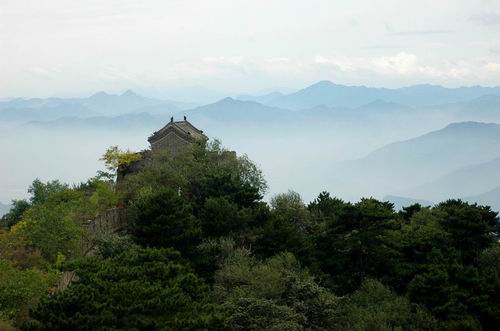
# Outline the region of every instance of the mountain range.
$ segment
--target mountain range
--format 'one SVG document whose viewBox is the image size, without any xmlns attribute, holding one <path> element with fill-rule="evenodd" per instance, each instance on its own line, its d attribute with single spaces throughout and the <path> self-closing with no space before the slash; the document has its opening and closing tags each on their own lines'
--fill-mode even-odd
<svg viewBox="0 0 500 331">
<path fill-rule="evenodd" d="M 500 157 L 482 163 L 466 166 L 451 172 L 431 182 L 416 187 L 404 192 L 403 195 L 418 198 L 426 198 L 435 201 L 440 201 L 455 197 L 460 197 L 475 196 L 494 189 L 500 186 Z"/>
<path fill-rule="evenodd" d="M 0 102 L 0 121 L 15 121 L 19 122 L 32 120 L 45 121 L 54 120 L 63 117 L 71 117 L 86 118 L 98 116 L 106 116 L 110 117 L 132 113 L 171 114 L 178 112 L 184 109 L 193 107 L 195 103 L 185 103 L 173 101 L 166 101 L 148 98 L 135 93 L 129 90 L 119 95 L 110 94 L 103 92 L 99 92 L 86 98 L 52 98 L 42 99 L 38 98 L 30 99 L 26 99 L 18 98 L 11 100 Z"/>
<path fill-rule="evenodd" d="M 377 100 L 383 100 L 417 107 L 459 102 L 463 102 L 486 95 L 500 95 L 500 87 L 487 87 L 475 86 L 471 87 L 449 88 L 433 85 L 418 85 L 396 89 L 365 87 L 366 86 L 348 86 L 336 84 L 330 81 L 322 81 L 290 94 L 271 94 L 265 95 L 259 98 L 253 98 L 253 101 L 261 102 L 268 105 L 292 109 L 298 109 L 311 108 L 319 105 L 323 105 L 331 107 L 358 107 Z"/>
<path fill-rule="evenodd" d="M 340 163 L 335 170 L 342 175 L 344 182 L 346 177 L 351 179 L 352 186 L 372 191 L 371 195 L 383 192 L 399 192 L 395 195 L 411 198 L 430 200 L 446 198 L 448 193 L 473 195 L 481 191 L 480 183 L 488 182 L 488 178 L 494 185 L 496 178 L 500 179 L 500 172 L 495 173 L 495 165 L 500 163 L 496 160 L 500 155 L 500 125 L 492 123 L 462 122 L 451 124 L 442 129 L 411 139 L 393 143 L 372 152 L 366 156 L 357 160 Z M 480 176 L 484 172 L 484 179 L 477 182 L 476 191 L 466 185 L 461 185 L 462 181 L 457 181 L 457 177 L 468 177 L 467 170 Z M 404 191 L 412 187 L 418 187 L 412 191 Z M 464 190 L 458 190 L 457 186 L 461 186 Z M 444 188 L 450 186 L 450 191 Z M 455 181 L 455 185 L 450 185 Z"/>
<path fill-rule="evenodd" d="M 151 116 L 155 116 L 160 120 L 173 116 L 177 118 L 187 115 L 191 118 L 222 123 L 227 122 L 258 122 L 262 123 L 275 122 L 285 123 L 310 122 L 330 124 L 370 122 L 388 126 L 397 126 L 395 122 L 401 120 L 407 122 L 419 121 L 415 125 L 423 124 L 427 121 L 432 121 L 436 118 L 443 124 L 448 122 L 468 120 L 473 121 L 479 121 L 485 119 L 500 119 L 500 96 L 487 96 L 474 99 L 462 103 L 446 104 L 424 108 L 417 108 L 397 103 L 378 99 L 357 107 L 336 107 L 321 105 L 296 111 L 259 103 L 255 101 L 246 101 L 228 97 L 214 103 L 190 109 L 179 109 L 178 107 L 138 96 L 130 92 L 129 95 L 114 96 L 105 94 L 91 96 L 88 100 L 79 104 L 67 102 L 58 105 L 48 102 L 49 106 L 37 106 L 33 108 L 6 108 L 0 104 L 0 121 L 26 121 L 48 122 L 63 118 L 92 119 L 87 122 L 93 125 L 101 121 L 103 125 L 110 121 L 106 118 L 115 118 L 117 123 L 114 127 L 119 127 L 124 115 L 134 114 L 138 124 L 151 121 Z M 81 127 L 85 121 L 70 120 L 64 119 L 65 124 L 77 123 Z M 125 107 L 120 105 L 126 104 L 128 99 L 136 100 Z M 126 111 L 122 114 L 112 108 Z M 13 102 L 25 107 L 25 103 Z M 117 100 L 114 107 L 113 100 Z"/>
<path fill-rule="evenodd" d="M 306 193 L 305 198 L 310 199 L 320 186 L 350 200 L 364 196 L 388 197 L 399 206 L 415 201 L 436 202 L 452 197 L 488 200 L 500 185 L 500 172 L 496 170 L 500 164 L 500 124 L 500 87 L 466 87 L 453 89 L 429 85 L 420 85 L 397 89 L 346 86 L 323 81 L 292 93 L 275 92 L 259 96 L 245 95 L 224 98 L 209 104 L 197 105 L 199 100 L 181 102 L 144 97 L 132 91 L 116 94 L 101 92 L 85 98 L 12 99 L 0 101 L 0 125 L 3 135 L 0 139 L 5 160 L 1 165 L 5 172 L 12 172 L 27 164 L 19 150 L 23 150 L 27 155 L 37 152 L 29 150 L 55 143 L 53 156 L 47 149 L 47 158 L 59 158 L 63 152 L 69 160 L 78 158 L 73 144 L 83 144 L 91 138 L 94 143 L 85 145 L 88 159 L 99 159 L 104 147 L 126 142 L 139 149 L 147 146 L 148 135 L 166 124 L 172 115 L 176 121 L 186 117 L 212 137 L 219 137 L 232 148 L 246 152 L 262 166 L 271 186 L 286 190 L 286 180 L 291 176 L 302 178 L 295 181 L 297 191 Z M 67 164 L 66 168 L 76 174 L 79 166 Z M 5 192 L 2 200 L 13 198 Z M 18 192 L 25 188 L 15 187 Z"/>
</svg>

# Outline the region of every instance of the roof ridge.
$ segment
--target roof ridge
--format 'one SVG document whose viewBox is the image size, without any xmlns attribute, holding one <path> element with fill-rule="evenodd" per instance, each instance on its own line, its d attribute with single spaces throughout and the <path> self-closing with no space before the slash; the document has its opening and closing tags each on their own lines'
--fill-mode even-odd
<svg viewBox="0 0 500 331">
<path fill-rule="evenodd" d="M 170 129 L 176 130 L 180 134 L 184 135 L 187 137 L 195 138 L 197 136 L 203 137 L 204 135 L 203 131 L 197 128 L 192 124 L 188 121 L 186 119 L 181 121 L 175 121 L 172 120 L 159 130 L 154 132 L 148 139 L 150 142 L 156 139 L 161 136 Z"/>
<path fill-rule="evenodd" d="M 168 124 L 167 123 L 167 128 L 169 124 L 174 125 L 180 130 L 187 134 L 191 134 L 189 132 L 185 130 L 180 126 L 177 124 L 181 121 L 176 121 L 178 122 L 172 122 Z"/>
</svg>

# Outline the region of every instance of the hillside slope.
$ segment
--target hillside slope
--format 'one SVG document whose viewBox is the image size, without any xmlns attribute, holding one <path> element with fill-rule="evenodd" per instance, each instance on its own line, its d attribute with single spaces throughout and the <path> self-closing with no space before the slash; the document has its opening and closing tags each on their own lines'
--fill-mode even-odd
<svg viewBox="0 0 500 331">
<path fill-rule="evenodd" d="M 474 196 L 492 190 L 500 185 L 500 157 L 490 161 L 465 167 L 452 172 L 434 181 L 425 184 L 404 192 L 404 195 L 417 198 L 421 198 L 425 197 L 435 201 L 440 201 L 451 198 L 459 198 L 467 196 Z"/>
<path fill-rule="evenodd" d="M 354 190 L 358 190 L 365 194 L 381 194 L 386 195 L 395 192 L 403 192 L 411 188 L 431 182 L 461 168 L 487 162 L 500 156 L 500 125 L 474 122 L 453 123 L 442 129 L 411 139 L 390 144 L 377 150 L 358 160 L 345 162 L 333 170 L 341 176 L 344 182 L 347 178 Z M 430 200 L 439 200 L 432 196 L 395 194 L 409 197 Z"/>
</svg>

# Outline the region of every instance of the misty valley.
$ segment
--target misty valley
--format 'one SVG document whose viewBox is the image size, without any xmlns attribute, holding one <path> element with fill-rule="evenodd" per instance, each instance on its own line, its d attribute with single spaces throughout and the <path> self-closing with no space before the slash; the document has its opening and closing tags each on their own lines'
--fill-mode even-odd
<svg viewBox="0 0 500 331">
<path fill-rule="evenodd" d="M 338 85 L 328 81 L 323 81 L 300 90 L 286 94 L 275 92 L 264 95 L 235 95 L 203 104 L 195 100 L 165 101 L 142 96 L 130 90 L 118 95 L 101 92 L 84 98 L 13 99 L 0 102 L 0 145 L 2 153 L 1 171 L 9 176 L 0 177 L 0 201 L 4 207 L 12 200 L 27 197 L 26 189 L 35 177 L 45 181 L 57 179 L 69 183 L 78 183 L 93 175 L 104 166 L 99 159 L 108 146 L 117 145 L 121 148 L 139 151 L 148 147 L 147 138 L 173 117 L 180 120 L 184 115 L 212 139 L 218 139 L 228 148 L 247 155 L 261 167 L 269 185 L 266 200 L 277 193 L 293 190 L 301 194 L 305 201 L 310 201 L 323 189 L 338 197 L 352 202 L 371 196 L 394 203 L 397 209 L 415 202 L 430 205 L 452 198 L 489 205 L 500 210 L 500 123 L 500 88 L 471 87 L 453 89 L 430 85 L 421 85 L 395 89 L 372 88 Z"/>
</svg>

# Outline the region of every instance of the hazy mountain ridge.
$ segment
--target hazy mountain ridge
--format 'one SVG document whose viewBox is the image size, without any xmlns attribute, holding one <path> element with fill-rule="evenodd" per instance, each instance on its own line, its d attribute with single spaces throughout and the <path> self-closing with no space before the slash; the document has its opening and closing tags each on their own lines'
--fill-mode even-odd
<svg viewBox="0 0 500 331">
<path fill-rule="evenodd" d="M 7 101 L 0 102 L 0 120 L 5 121 L 26 121 L 43 120 L 41 121 L 54 120 L 63 117 L 74 117 L 85 118 L 99 116 L 116 116 L 131 113 L 139 113 L 148 112 L 154 114 L 172 114 L 180 111 L 185 107 L 193 104 L 171 101 L 166 101 L 144 97 L 130 90 L 118 95 L 102 92 L 96 93 L 86 98 L 69 98 L 25 99 L 19 98 Z"/>
<path fill-rule="evenodd" d="M 436 201 L 442 201 L 451 198 L 462 198 L 468 196 L 475 196 L 494 189 L 500 186 L 500 157 L 492 160 L 482 163 L 464 167 L 439 178 L 434 181 L 414 188 L 405 192 L 403 195 L 418 198 L 424 197 Z"/>
<path fill-rule="evenodd" d="M 371 194 L 382 194 L 386 195 L 390 192 L 403 192 L 409 188 L 414 187 L 437 180 L 441 177 L 465 167 L 490 161 L 500 156 L 500 125 L 489 123 L 464 122 L 451 124 L 444 128 L 415 138 L 390 144 L 372 152 L 363 158 L 342 163 L 335 169 L 345 177 L 349 178 L 354 188 L 375 191 Z M 419 195 L 395 194 L 399 196 L 429 200 L 436 200 L 430 195 Z"/>
<path fill-rule="evenodd" d="M 419 115 L 448 117 L 449 122 L 469 120 L 480 121 L 500 121 L 500 87 L 489 88 L 485 87 L 472 87 L 452 89 L 429 85 L 420 85 L 397 89 L 375 88 L 338 85 L 328 81 L 322 81 L 291 94 L 276 92 L 256 97 L 245 95 L 234 98 L 225 98 L 210 104 L 194 107 L 192 103 L 160 100 L 142 96 L 130 90 L 118 95 L 99 92 L 85 98 L 52 98 L 16 99 L 0 102 L 0 120 L 5 122 L 51 121 L 64 117 L 88 118 L 93 117 L 113 117 L 133 113 L 149 113 L 153 115 L 171 115 L 185 113 L 197 116 L 200 111 L 207 113 L 215 120 L 266 120 L 274 119 L 284 121 L 291 121 L 310 118 L 319 121 L 340 121 L 364 120 L 392 120 Z M 297 114 L 286 110 L 300 110 Z M 454 103 L 442 103 L 449 100 Z"/>
<path fill-rule="evenodd" d="M 240 95 L 234 98 L 243 101 L 253 101 L 264 104 L 269 104 L 284 96 L 286 94 L 279 92 L 273 92 L 266 94 L 257 96 L 247 95 Z"/>
<path fill-rule="evenodd" d="M 458 89 L 449 89 L 428 85 L 397 89 L 377 89 L 336 85 L 330 82 L 321 82 L 305 89 L 323 89 L 328 92 L 332 86 L 338 91 L 346 88 L 352 94 L 339 98 L 351 98 L 351 106 L 337 106 L 325 103 L 302 109 L 292 109 L 269 105 L 270 100 L 277 100 L 295 94 L 271 93 L 259 97 L 245 96 L 223 98 L 211 104 L 183 109 L 165 101 L 144 97 L 131 91 L 118 95 L 97 93 L 88 98 L 12 99 L 0 103 L 0 127 L 4 135 L 2 142 L 7 172 L 28 164 L 17 151 L 36 154 L 35 148 L 40 149 L 50 143 L 57 149 L 50 158 L 60 158 L 60 153 L 67 153 L 67 161 L 72 157 L 76 160 L 74 144 L 64 144 L 65 137 L 83 145 L 92 137 L 93 144 L 86 146 L 88 158 L 99 158 L 106 146 L 115 145 L 136 149 L 147 147 L 147 136 L 167 124 L 170 119 L 181 120 L 184 116 L 212 138 L 217 137 L 232 148 L 245 151 L 262 166 L 273 188 L 284 189 L 288 177 L 301 177 L 295 183 L 297 191 L 304 192 L 306 199 L 317 190 L 317 185 L 351 199 L 356 199 L 363 195 L 375 195 L 379 197 L 390 195 L 436 201 L 432 195 L 406 196 L 407 191 L 425 184 L 429 184 L 462 168 L 488 162 L 500 156 L 498 124 L 476 123 L 486 114 L 500 123 L 500 96 L 489 93 L 498 89 L 477 87 Z M 467 91 L 461 98 L 468 100 L 449 103 L 439 103 L 449 97 L 444 96 L 428 101 L 436 104 L 432 106 L 410 105 L 382 97 L 393 94 L 415 96 L 417 92 L 454 94 L 458 91 Z M 461 197 L 483 193 L 480 186 L 476 191 L 457 190 Z M 334 94 L 327 96 L 326 101 L 336 98 Z M 357 98 L 355 93 L 364 93 L 365 97 Z M 4 202 L 13 197 L 9 194 L 4 196 Z M 476 98 L 475 94 L 490 92 Z M 38 140 L 36 144 L 24 137 Z M 102 140 L 110 135 L 114 138 Z"/>
<path fill-rule="evenodd" d="M 500 95 L 500 87 L 485 87 L 477 86 L 471 87 L 449 88 L 433 85 L 417 85 L 395 89 L 381 88 L 377 88 L 362 86 L 350 86 L 340 85 L 327 81 L 322 81 L 317 83 L 296 92 L 284 95 L 272 100 L 269 105 L 286 108 L 295 109 L 311 108 L 320 105 L 324 105 L 332 107 L 358 107 L 380 99 L 389 102 L 393 102 L 418 107 L 466 101 L 486 95 Z"/>
<path fill-rule="evenodd" d="M 252 120 L 269 118 L 276 118 L 280 115 L 287 116 L 291 114 L 290 110 L 274 107 L 270 107 L 254 101 L 243 101 L 228 97 L 214 103 L 206 105 L 187 111 L 186 113 L 193 116 L 209 116 L 213 119 L 224 120 Z"/>
<path fill-rule="evenodd" d="M 441 112 L 453 114 L 456 119 L 460 120 L 471 120 L 471 119 L 488 122 L 489 121 L 500 122 L 500 95 L 485 95 L 465 102 L 446 104 L 430 107 L 423 110 L 428 110 L 436 112 Z"/>
<path fill-rule="evenodd" d="M 87 130 L 141 130 L 148 129 L 152 130 L 165 123 L 169 120 L 170 115 L 154 115 L 144 112 L 143 113 L 119 115 L 114 117 L 98 116 L 89 118 L 67 117 L 60 118 L 52 121 L 32 121 L 27 123 L 26 126 L 30 126 L 47 129 L 56 129 L 61 131 L 78 129 Z"/>
<path fill-rule="evenodd" d="M 224 123 L 231 123 L 238 122 L 241 124 L 256 123 L 264 121 L 271 121 L 288 122 L 293 121 L 298 118 L 298 113 L 295 114 L 289 110 L 266 106 L 253 101 L 244 101 L 238 100 L 228 97 L 214 103 L 188 110 L 178 110 L 174 112 L 166 112 L 162 114 L 152 114 L 148 112 L 126 114 L 112 117 L 108 116 L 98 116 L 84 119 L 73 117 L 66 117 L 51 121 L 33 121 L 28 124 L 48 128 L 62 128 L 71 126 L 86 127 L 100 127 L 105 128 L 106 126 L 117 129 L 121 128 L 123 124 L 132 125 L 124 128 L 134 127 L 138 128 L 151 127 L 151 125 L 162 126 L 172 117 L 176 120 L 181 120 L 185 115 L 191 120 L 204 122 L 208 120 L 213 122 Z"/>
<path fill-rule="evenodd" d="M 78 104 L 59 104 L 55 105 L 45 106 L 38 108 L 39 107 L 31 108 L 7 108 L 0 110 L 0 121 L 9 122 L 23 122 L 36 120 L 41 121 L 45 121 L 56 120 L 63 117 L 74 116 L 74 117 L 85 118 L 91 117 L 100 115 L 98 113 L 93 111 L 84 105 Z"/>
</svg>

